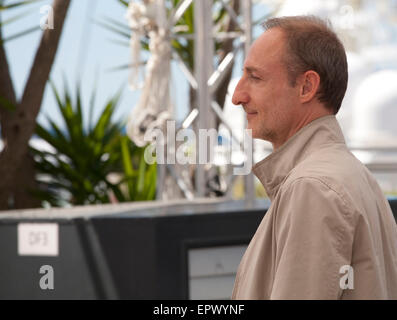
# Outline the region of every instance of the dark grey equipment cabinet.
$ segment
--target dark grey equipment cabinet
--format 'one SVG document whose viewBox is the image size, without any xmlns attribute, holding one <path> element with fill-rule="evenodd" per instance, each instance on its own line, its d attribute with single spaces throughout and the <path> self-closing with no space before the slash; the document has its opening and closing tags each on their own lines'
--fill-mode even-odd
<svg viewBox="0 0 397 320">
<path fill-rule="evenodd" d="M 57 212 L 9 214 L 0 215 L 0 299 L 226 299 L 230 297 L 236 270 L 243 253 L 269 206 L 269 201 L 259 200 L 249 205 L 243 201 L 213 202 L 186 202 L 174 204 L 160 203 L 149 205 L 113 206 L 91 207 L 88 211 L 84 208 L 63 209 Z M 40 254 L 32 255 L 20 252 L 21 232 L 20 225 L 32 224 L 37 225 L 49 224 L 57 227 L 57 255 Z M 53 267 L 53 289 L 42 289 L 39 284 L 43 276 L 39 271 L 44 264 Z M 397 200 L 389 200 L 395 217 L 397 210 Z M 44 239 L 38 238 L 38 242 Z"/>
<path fill-rule="evenodd" d="M 95 282 L 92 276 L 93 269 L 87 258 L 89 253 L 83 242 L 79 233 L 85 226 L 78 227 L 77 223 L 73 220 L 55 219 L 15 220 L 17 219 L 0 219 L 0 299 L 94 299 L 99 297 Z M 59 256 L 18 255 L 18 223 L 46 223 L 57 224 L 59 229 Z M 41 289 L 39 283 L 43 274 L 39 273 L 41 267 L 47 265 L 51 266 L 54 271 L 54 290 L 45 290 Z"/>
<path fill-rule="evenodd" d="M 243 252 L 268 208 L 269 203 L 262 200 L 248 206 L 244 201 L 228 202 L 213 201 L 209 203 L 202 202 L 180 203 L 172 205 L 162 204 L 140 206 L 137 210 L 133 205 L 128 210 L 124 205 L 117 209 L 105 206 L 97 213 L 91 208 L 90 213 L 74 208 L 70 214 L 66 208 L 56 213 L 30 213 L 0 215 L 0 299 L 174 299 L 205 298 L 194 292 L 200 291 L 200 281 L 209 278 L 226 282 L 229 287 L 233 284 L 234 274 Z M 20 255 L 18 250 L 19 224 L 58 225 L 58 252 L 57 256 L 39 255 Z M 208 274 L 194 276 L 189 271 L 189 256 L 197 260 L 208 254 L 218 261 L 203 261 Z M 54 289 L 42 289 L 39 282 L 44 275 L 38 272 L 44 264 L 53 267 Z M 189 284 L 192 277 L 199 289 L 193 292 Z M 228 295 L 216 295 L 211 298 L 228 298 L 232 292 L 227 292 Z M 204 253 L 196 249 L 208 249 Z M 203 268 L 193 265 L 195 270 Z"/>
</svg>

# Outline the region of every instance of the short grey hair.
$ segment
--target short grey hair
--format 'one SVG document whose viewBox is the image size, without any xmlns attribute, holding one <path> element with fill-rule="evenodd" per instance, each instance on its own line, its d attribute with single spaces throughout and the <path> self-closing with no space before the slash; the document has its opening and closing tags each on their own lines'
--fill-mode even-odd
<svg viewBox="0 0 397 320">
<path fill-rule="evenodd" d="M 319 101 L 323 102 L 325 106 L 332 109 L 335 115 L 339 110 L 347 88 L 348 78 L 348 70 L 346 54 L 343 44 L 332 29 L 331 23 L 309 14 L 308 16 L 294 16 L 270 18 L 262 24 L 265 31 L 274 28 L 279 28 L 283 31 L 286 41 L 286 52 L 283 61 L 286 67 L 291 85 L 295 86 L 296 80 L 299 75 L 311 69 L 320 75 L 320 86 L 317 96 Z"/>
</svg>

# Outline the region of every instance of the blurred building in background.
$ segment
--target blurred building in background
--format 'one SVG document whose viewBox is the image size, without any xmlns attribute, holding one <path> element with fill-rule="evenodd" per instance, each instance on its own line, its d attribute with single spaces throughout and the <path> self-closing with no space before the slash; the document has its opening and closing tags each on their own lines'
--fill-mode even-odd
<svg viewBox="0 0 397 320">
<path fill-rule="evenodd" d="M 341 108 L 337 117 L 344 133 L 347 144 L 355 155 L 374 173 L 384 191 L 390 195 L 397 195 L 397 41 L 397 0 L 381 0 L 377 1 L 363 0 L 303 0 L 299 1 L 287 0 L 262 0 L 255 3 L 274 11 L 274 16 L 286 16 L 312 14 L 329 20 L 346 47 L 349 71 L 349 79 L 348 88 Z M 230 82 L 229 97 L 225 106 L 225 112 L 237 130 L 242 130 L 244 124 L 241 118 L 244 112 L 231 104 L 231 97 L 238 80 L 237 77 Z M 254 156 L 254 162 L 261 160 L 271 152 L 271 143 L 256 140 L 256 150 Z M 255 30 L 260 35 L 261 30 Z"/>
</svg>

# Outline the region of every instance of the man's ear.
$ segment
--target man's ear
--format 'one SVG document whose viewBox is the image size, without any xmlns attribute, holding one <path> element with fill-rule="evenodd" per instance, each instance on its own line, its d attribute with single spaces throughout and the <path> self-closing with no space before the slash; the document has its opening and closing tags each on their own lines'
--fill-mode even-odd
<svg viewBox="0 0 397 320">
<path fill-rule="evenodd" d="M 318 73 L 312 70 L 309 70 L 304 73 L 300 78 L 300 92 L 299 94 L 301 103 L 306 103 L 311 101 L 315 96 L 319 88 L 320 84 L 320 77 Z"/>
</svg>

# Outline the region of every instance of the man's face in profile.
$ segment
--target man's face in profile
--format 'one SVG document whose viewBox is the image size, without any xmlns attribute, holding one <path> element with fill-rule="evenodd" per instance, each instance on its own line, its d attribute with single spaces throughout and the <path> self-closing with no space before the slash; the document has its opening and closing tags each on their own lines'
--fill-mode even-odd
<svg viewBox="0 0 397 320">
<path fill-rule="evenodd" d="M 242 104 L 247 115 L 248 129 L 252 129 L 252 134 L 253 138 L 267 140 L 276 145 L 288 134 L 299 102 L 299 94 L 298 89 L 291 86 L 289 81 L 286 67 L 283 62 L 283 58 L 285 53 L 285 42 L 283 34 L 280 29 L 275 28 L 266 31 L 254 42 L 246 58 L 243 69 L 243 75 L 236 88 L 233 97 L 232 102 L 237 105 Z"/>
</svg>

